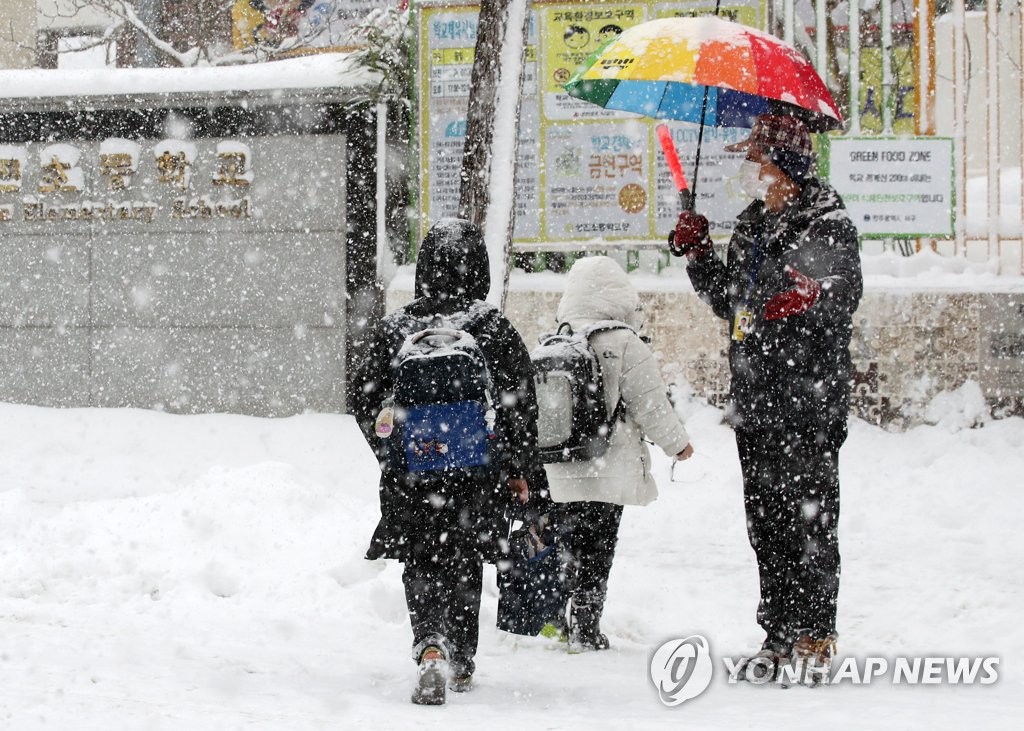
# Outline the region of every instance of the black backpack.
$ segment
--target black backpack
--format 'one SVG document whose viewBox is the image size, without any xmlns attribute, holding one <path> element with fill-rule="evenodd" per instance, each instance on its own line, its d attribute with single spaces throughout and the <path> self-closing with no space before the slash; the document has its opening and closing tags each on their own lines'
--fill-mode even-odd
<svg viewBox="0 0 1024 731">
<path fill-rule="evenodd" d="M 545 624 L 563 622 L 568 593 L 563 583 L 563 570 L 556 546 L 554 532 L 545 518 L 542 523 L 526 525 L 511 533 L 508 540 L 509 552 L 507 559 L 498 562 L 497 582 L 499 590 L 497 617 L 497 628 L 511 633 L 534 636 L 540 633 Z"/>
<path fill-rule="evenodd" d="M 607 412 L 600 359 L 590 344 L 590 336 L 599 331 L 633 328 L 619 321 L 600 321 L 575 334 L 567 323 L 562 323 L 557 332 L 540 337 L 540 345 L 529 354 L 534 368 L 538 411 L 538 446 L 542 462 L 549 463 L 590 460 L 601 456 L 607 451 L 615 422 L 622 414 L 621 398 L 611 414 Z"/>
<path fill-rule="evenodd" d="M 452 327 L 429 327 L 409 334 L 398 352 L 394 366 L 394 424 L 389 440 L 389 458 L 393 467 L 406 472 L 420 472 L 485 467 L 491 462 L 491 452 L 495 437 L 492 386 L 486 359 L 475 338 L 463 329 L 444 321 Z"/>
</svg>

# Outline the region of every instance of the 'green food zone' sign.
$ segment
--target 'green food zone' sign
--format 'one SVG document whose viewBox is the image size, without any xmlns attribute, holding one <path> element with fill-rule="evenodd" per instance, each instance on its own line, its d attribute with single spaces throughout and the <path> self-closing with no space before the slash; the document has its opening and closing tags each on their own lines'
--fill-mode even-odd
<svg viewBox="0 0 1024 731">
<path fill-rule="evenodd" d="M 885 238 L 948 237 L 953 234 L 954 210 L 953 144 L 951 138 L 922 137 L 874 138 L 838 138 L 822 137 L 820 169 L 841 195 L 862 238 Z"/>
</svg>

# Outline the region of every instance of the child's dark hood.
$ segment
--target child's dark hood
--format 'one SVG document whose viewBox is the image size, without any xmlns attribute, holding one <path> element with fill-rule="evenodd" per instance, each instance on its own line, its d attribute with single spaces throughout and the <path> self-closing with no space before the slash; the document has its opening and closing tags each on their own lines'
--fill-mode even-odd
<svg viewBox="0 0 1024 731">
<path fill-rule="evenodd" d="M 415 281 L 415 296 L 441 300 L 452 298 L 471 300 L 484 300 L 490 288 L 489 260 L 482 232 L 476 225 L 464 219 L 446 218 L 437 222 L 429 231 L 423 241 L 417 257 Z"/>
</svg>

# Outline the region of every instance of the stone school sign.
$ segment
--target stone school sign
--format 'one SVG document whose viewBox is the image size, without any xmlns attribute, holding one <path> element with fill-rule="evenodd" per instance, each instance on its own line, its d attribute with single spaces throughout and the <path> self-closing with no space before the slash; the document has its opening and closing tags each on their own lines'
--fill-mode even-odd
<svg viewBox="0 0 1024 731">
<path fill-rule="evenodd" d="M 367 117 L 349 102 L 363 88 L 360 84 L 318 88 L 290 88 L 287 73 L 274 84 L 274 64 L 266 64 L 266 89 L 221 89 L 8 99 L 0 112 L 0 400 L 54 406 L 144 407 L 180 412 L 226 411 L 271 416 L 308 410 L 344 411 L 345 401 L 350 235 L 375 216 L 373 195 L 351 195 L 351 175 L 375 150 L 353 147 L 351 136 L 366 138 Z M 223 86 L 244 85 L 245 69 L 224 76 Z"/>
</svg>

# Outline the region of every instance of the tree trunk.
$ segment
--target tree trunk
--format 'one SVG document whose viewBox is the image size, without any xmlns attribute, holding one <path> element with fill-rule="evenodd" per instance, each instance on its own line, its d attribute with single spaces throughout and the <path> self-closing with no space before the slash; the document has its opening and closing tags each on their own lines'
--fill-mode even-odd
<svg viewBox="0 0 1024 731">
<path fill-rule="evenodd" d="M 459 216 L 483 227 L 489 202 L 489 182 L 496 100 L 501 70 L 500 65 L 502 45 L 508 13 L 509 0 L 481 0 L 474 60 L 472 71 L 466 133 L 460 179 Z"/>
</svg>

